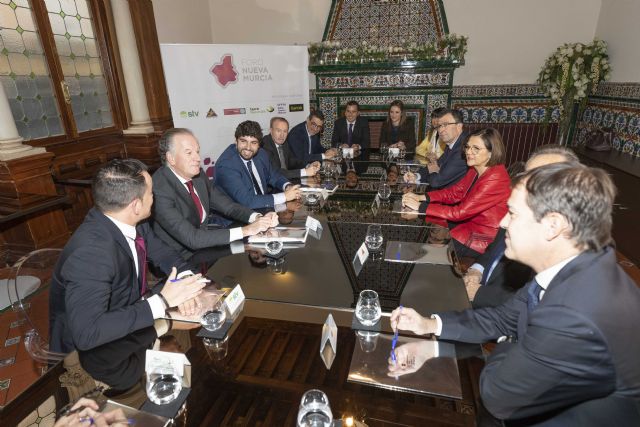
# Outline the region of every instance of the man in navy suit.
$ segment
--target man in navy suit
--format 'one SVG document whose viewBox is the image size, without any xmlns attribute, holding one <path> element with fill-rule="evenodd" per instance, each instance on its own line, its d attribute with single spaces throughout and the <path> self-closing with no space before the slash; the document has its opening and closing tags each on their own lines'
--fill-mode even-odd
<svg viewBox="0 0 640 427">
<path fill-rule="evenodd" d="M 153 201 L 152 180 L 143 163 L 134 159 L 112 160 L 97 172 L 92 188 L 95 207 L 90 210 L 84 221 L 66 244 L 56 265 L 49 292 L 50 328 L 50 346 L 52 351 L 64 353 L 78 350 L 81 364 L 93 377 L 113 385 L 112 380 L 125 372 L 124 364 L 144 356 L 144 345 L 150 345 L 159 333 L 153 330 L 154 320 L 163 317 L 167 308 L 179 306 L 184 309 L 199 293 L 204 284 L 199 282 L 200 274 L 175 282 L 176 268 L 184 268 L 185 264 L 179 254 L 164 244 L 144 220 L 149 217 Z M 131 334 L 141 334 L 151 338 L 138 348 L 142 355 L 129 354 L 123 348 L 122 363 L 93 364 L 88 360 L 95 360 L 105 346 L 116 341 L 140 336 Z M 147 260 L 170 276 L 165 285 L 156 287 L 147 293 L 146 268 Z M 117 386 L 132 386 L 139 378 L 119 379 Z"/>
<path fill-rule="evenodd" d="M 370 142 L 370 133 L 368 120 L 360 116 L 359 105 L 354 99 L 347 102 L 344 114 L 344 117 L 337 119 L 334 124 L 332 139 L 332 146 L 336 148 L 354 148 L 354 151 L 360 153 L 359 157 L 362 159 L 367 159 Z"/>
<path fill-rule="evenodd" d="M 270 121 L 270 134 L 266 135 L 262 140 L 262 148 L 266 151 L 273 166 L 281 172 L 287 179 L 311 176 L 316 175 L 320 168 L 320 162 L 317 161 L 307 165 L 302 160 L 295 157 L 292 152 L 287 137 L 289 126 L 288 121 L 282 117 L 273 117 Z"/>
<path fill-rule="evenodd" d="M 323 127 L 324 123 L 324 115 L 320 110 L 312 111 L 305 121 L 293 127 L 289 133 L 287 140 L 292 151 L 295 157 L 301 160 L 306 164 L 316 161 L 321 161 L 325 159 L 331 159 L 337 155 L 337 150 L 333 148 L 325 150 L 321 144 L 319 134 Z"/>
<path fill-rule="evenodd" d="M 463 118 L 462 114 L 459 110 L 451 109 L 445 109 L 440 113 L 440 117 L 436 117 L 438 124 L 436 127 L 439 136 L 439 140 L 446 144 L 443 155 L 438 158 L 437 162 L 431 163 L 425 168 L 420 169 L 417 176 L 409 172 L 405 174 L 404 178 L 406 182 L 411 183 L 418 181 L 429 184 L 432 189 L 438 189 L 447 187 L 459 181 L 466 173 L 468 168 L 466 162 L 466 158 L 463 153 L 463 148 L 468 138 L 468 133 L 463 130 Z"/>
<path fill-rule="evenodd" d="M 530 266 L 536 273 L 535 278 L 505 303 L 497 307 L 443 313 L 423 318 L 412 309 L 399 307 L 391 315 L 391 327 L 423 334 L 435 334 L 441 339 L 477 343 L 504 338 L 488 359 L 480 378 L 480 393 L 485 407 L 497 418 L 520 425 L 555 426 L 640 426 L 640 336 L 636 333 L 640 320 L 640 290 L 617 263 L 615 250 L 611 245 L 612 207 L 616 190 L 611 178 L 603 170 L 565 163 L 556 163 L 533 169 L 517 179 L 508 203 L 509 210 L 500 224 L 506 231 L 506 256 Z M 410 367 L 415 371 L 415 356 L 407 346 L 397 351 L 398 364 L 390 366 L 390 374 L 400 375 Z"/>
<path fill-rule="evenodd" d="M 289 201 L 300 199 L 300 192 L 299 185 L 292 185 L 272 164 L 264 150 L 260 150 L 260 141 L 263 137 L 260 125 L 253 121 L 246 121 L 239 124 L 235 132 L 236 143 L 231 145 L 222 153 L 217 162 L 216 183 L 235 201 L 251 209 L 272 208 L 276 205 L 281 205 Z"/>
</svg>

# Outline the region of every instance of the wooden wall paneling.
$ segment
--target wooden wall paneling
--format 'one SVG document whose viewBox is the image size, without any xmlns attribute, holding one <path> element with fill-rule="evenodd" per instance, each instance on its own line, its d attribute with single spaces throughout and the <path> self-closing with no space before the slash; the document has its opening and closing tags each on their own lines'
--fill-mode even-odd
<svg viewBox="0 0 640 427">
<path fill-rule="evenodd" d="M 168 94 L 165 82 L 159 44 L 151 0 L 129 1 L 129 5 L 135 34 L 142 72 L 145 77 L 144 83 L 151 123 L 156 131 L 163 131 L 173 126 Z"/>
<path fill-rule="evenodd" d="M 58 195 L 51 173 L 52 153 L 43 153 L 37 155 L 21 158 L 0 163 L 0 207 L 13 210 L 25 205 L 37 195 L 45 195 L 54 196 Z M 26 220 L 10 227 L 2 231 L 6 251 L 10 262 L 33 250 L 48 247 L 60 247 L 65 244 L 69 236 L 69 231 L 61 207 L 56 207 L 28 216 Z"/>
<path fill-rule="evenodd" d="M 144 135 L 135 135 L 133 134 L 125 135 L 125 142 L 127 157 L 139 159 L 145 163 L 149 168 L 152 171 L 158 168 L 161 164 L 158 149 L 158 143 L 161 133 L 159 132 L 154 132 L 156 133 Z"/>
</svg>

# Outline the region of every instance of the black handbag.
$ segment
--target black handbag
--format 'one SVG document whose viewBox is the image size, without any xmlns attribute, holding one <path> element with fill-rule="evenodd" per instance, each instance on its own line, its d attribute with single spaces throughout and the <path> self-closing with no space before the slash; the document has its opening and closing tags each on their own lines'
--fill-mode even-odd
<svg viewBox="0 0 640 427">
<path fill-rule="evenodd" d="M 612 150 L 612 133 L 611 129 L 595 129 L 588 133 L 585 142 L 585 148 L 595 151 L 604 152 Z"/>
</svg>

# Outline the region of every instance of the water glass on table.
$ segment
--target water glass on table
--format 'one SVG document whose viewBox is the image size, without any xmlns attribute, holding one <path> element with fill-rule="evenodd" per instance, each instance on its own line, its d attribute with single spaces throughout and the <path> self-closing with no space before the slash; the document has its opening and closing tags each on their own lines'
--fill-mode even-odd
<svg viewBox="0 0 640 427">
<path fill-rule="evenodd" d="M 146 386 L 146 392 L 150 401 L 158 405 L 168 404 L 174 401 L 180 393 L 182 388 L 182 380 L 175 367 L 171 363 L 167 363 L 161 366 L 157 366 L 153 367 L 151 372 L 147 373 Z"/>
<path fill-rule="evenodd" d="M 368 226 L 367 232 L 365 238 L 365 244 L 367 248 L 370 252 L 376 252 L 380 251 L 384 240 L 381 225 L 377 224 L 372 224 Z"/>
<path fill-rule="evenodd" d="M 219 299 L 209 310 L 204 313 L 201 319 L 201 324 L 206 330 L 211 331 L 215 331 L 221 328 L 224 324 L 226 320 L 226 308 L 224 303 Z"/>
<path fill-rule="evenodd" d="M 355 315 L 360 323 L 365 326 L 373 326 L 378 322 L 381 316 L 381 308 L 377 292 L 372 290 L 363 290 L 360 294 L 357 304 L 356 303 Z"/>
<path fill-rule="evenodd" d="M 297 420 L 297 425 L 300 427 L 330 427 L 333 421 L 333 417 L 328 398 L 325 393 L 320 390 L 313 389 L 304 393 L 301 400 Z"/>
<path fill-rule="evenodd" d="M 391 189 L 389 184 L 385 182 L 381 182 L 379 185 L 378 194 L 381 200 L 384 201 L 388 201 L 391 195 Z"/>
</svg>

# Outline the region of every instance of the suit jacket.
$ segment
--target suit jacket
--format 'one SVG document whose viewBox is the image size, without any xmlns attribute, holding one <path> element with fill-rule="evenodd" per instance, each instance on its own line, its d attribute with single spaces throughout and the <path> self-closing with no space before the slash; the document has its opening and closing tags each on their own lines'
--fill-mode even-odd
<svg viewBox="0 0 640 427">
<path fill-rule="evenodd" d="M 370 133 L 368 120 L 362 116 L 358 116 L 354 124 L 352 132 L 352 144 L 358 144 L 361 148 L 361 158 L 367 155 L 370 144 Z M 332 136 L 332 147 L 338 147 L 344 144 L 348 144 L 348 127 L 346 118 L 343 117 L 335 121 Z"/>
<path fill-rule="evenodd" d="M 269 208 L 274 207 L 274 198 L 272 194 L 267 194 L 269 186 L 280 192 L 283 187 L 288 181 L 271 163 L 268 156 L 264 150 L 259 149 L 256 155 L 251 159 L 258 172 L 258 176 L 265 194 L 259 195 L 255 194 L 253 182 L 248 170 L 237 151 L 236 144 L 231 144 L 221 155 L 218 160 L 216 173 L 217 179 L 216 184 L 237 202 L 252 209 Z"/>
<path fill-rule="evenodd" d="M 386 145 L 390 145 L 398 141 L 402 141 L 405 143 L 406 151 L 415 152 L 416 144 L 416 136 L 413 118 L 407 117 L 404 124 L 400 126 L 396 141 L 393 140 L 392 127 L 389 121 L 385 120 L 382 125 L 380 137 L 380 146 Z"/>
<path fill-rule="evenodd" d="M 451 231 L 451 237 L 464 245 L 470 240 L 470 249 L 483 254 L 488 243 L 478 239 L 470 239 L 473 233 L 488 237 L 490 241 L 494 239 L 498 231 L 500 222 L 507 211 L 507 201 L 511 192 L 510 179 L 504 165 L 496 165 L 489 168 L 474 182 L 478 174 L 474 168 L 469 168 L 463 179 L 448 188 L 427 192 L 430 200 L 426 210 L 426 221 L 430 222 L 432 217 L 458 223 Z"/>
<path fill-rule="evenodd" d="M 538 306 L 530 314 L 527 309 L 527 287 L 522 288 L 508 301 L 499 307 L 440 314 L 443 325 L 441 339 L 476 343 L 511 335 L 517 342 L 500 344 L 488 359 L 480 379 L 480 392 L 485 407 L 497 418 L 518 421 L 519 425 L 567 426 L 617 425 L 640 425 L 640 342 L 636 328 L 640 321 L 640 290 L 617 263 L 614 249 L 609 247 L 597 252 L 584 252 L 567 264 L 552 280 Z"/>
<path fill-rule="evenodd" d="M 431 188 L 438 189 L 445 188 L 458 182 L 467 172 L 466 158 L 463 152 L 463 148 L 467 141 L 469 136 L 468 132 L 463 132 L 458 138 L 452 149 L 444 151 L 443 155 L 439 157 L 437 163 L 441 170 L 436 173 L 429 173 L 426 168 L 421 168 L 419 172 L 421 176 L 421 181 L 429 184 Z"/>
<path fill-rule="evenodd" d="M 473 300 L 472 305 L 474 308 L 493 307 L 500 305 L 512 297 L 514 293 L 533 278 L 533 271 L 530 267 L 504 256 L 506 229 L 500 228 L 494 240 L 480 257 L 476 259 L 476 262 L 484 267 L 484 270 L 481 282 L 482 286 L 478 290 Z M 487 276 L 494 262 L 499 256 L 499 260 L 487 281 Z"/>
<path fill-rule="evenodd" d="M 201 223 L 198 210 L 188 191 L 168 166 L 162 166 L 153 175 L 154 210 L 153 223 L 153 229 L 158 236 L 170 246 L 181 253 L 185 258 L 190 256 L 196 250 L 213 246 L 229 244 L 230 233 L 228 229 L 206 230 L 207 222 Z M 199 174 L 191 180 L 208 217 L 209 211 L 214 211 L 224 216 L 243 223 L 248 223 L 253 211 L 233 201 L 223 190 L 211 184 L 204 171 L 200 170 Z"/>
<path fill-rule="evenodd" d="M 286 166 L 287 167 L 282 169 L 276 145 L 271 135 L 269 134 L 262 139 L 262 147 L 267 154 L 273 168 L 279 170 L 282 175 L 289 179 L 300 178 L 301 174 L 300 170 L 305 168 L 306 164 L 301 160 L 294 156 L 288 141 L 285 141 L 281 148 Z"/>
<path fill-rule="evenodd" d="M 93 208 L 65 246 L 56 265 L 50 288 L 50 346 L 53 351 L 67 353 L 73 350 L 87 351 L 126 336 L 133 332 L 152 326 L 154 321 L 149 303 L 141 299 L 139 280 L 137 276 L 132 252 L 124 236 L 114 223 L 98 210 Z M 146 244 L 147 260 L 167 274 L 173 266 L 182 269 L 186 265 L 178 253 L 168 247 L 155 234 L 147 222 L 136 227 L 139 234 L 143 236 Z"/>
<path fill-rule="evenodd" d="M 322 155 L 325 151 L 320 142 L 320 135 L 318 134 L 311 136 L 311 142 L 309 138 L 306 127 L 306 120 L 291 129 L 287 137 L 291 151 L 295 157 L 301 160 L 306 164 L 316 161 L 322 161 Z M 309 147 L 311 143 L 311 152 Z"/>
</svg>

